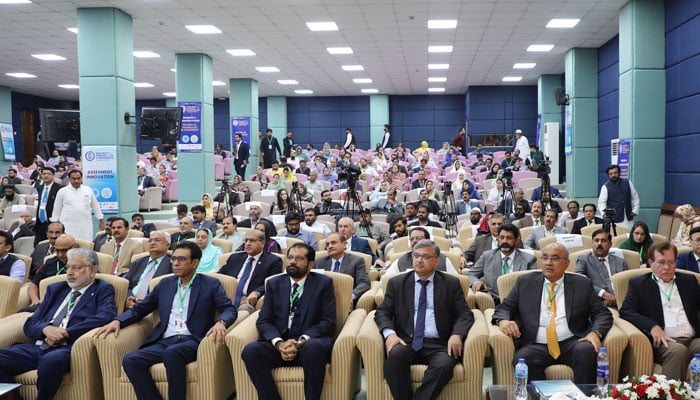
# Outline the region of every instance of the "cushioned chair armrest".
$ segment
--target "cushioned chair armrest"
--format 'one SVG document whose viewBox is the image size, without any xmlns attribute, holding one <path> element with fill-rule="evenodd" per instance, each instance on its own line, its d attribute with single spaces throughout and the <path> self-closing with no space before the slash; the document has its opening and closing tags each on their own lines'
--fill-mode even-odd
<svg viewBox="0 0 700 400">
<path fill-rule="evenodd" d="M 385 294 L 383 288 L 379 287 L 376 292 L 374 299 L 375 305 L 375 307 L 377 307 L 383 302 Z"/>
<path fill-rule="evenodd" d="M 514 380 L 513 376 L 514 372 L 512 363 L 513 355 L 515 351 L 515 346 L 513 340 L 502 332 L 499 327 L 490 323 L 494 310 L 486 310 L 485 317 L 488 322 L 489 338 L 489 344 L 491 348 L 492 358 L 493 382 L 498 385 L 514 385 Z"/>
<path fill-rule="evenodd" d="M 359 390 L 360 386 L 360 355 L 356 346 L 356 338 L 365 319 L 367 312 L 363 309 L 357 309 L 349 315 L 341 331 L 336 339 L 332 350 L 331 361 L 331 380 L 332 384 L 325 389 L 332 388 L 332 393 L 326 393 L 325 397 L 333 399 L 352 398 L 355 392 L 355 389 Z"/>
<path fill-rule="evenodd" d="M 645 334 L 629 322 L 621 318 L 614 318 L 614 325 L 627 335 L 628 341 L 627 348 L 623 355 L 620 371 L 620 377 L 633 376 L 649 375 L 653 373 L 654 363 L 652 346 Z"/>
<path fill-rule="evenodd" d="M 232 361 L 236 392 L 236 397 L 242 399 L 253 399 L 257 398 L 257 393 L 249 378 L 242 356 L 243 348 L 248 344 L 258 340 L 259 335 L 256 324 L 259 314 L 258 310 L 237 324 L 227 335 L 225 339 L 230 355 Z"/>
<path fill-rule="evenodd" d="M 470 291 L 469 298 L 473 298 L 475 302 L 475 307 L 483 312 L 484 310 L 491 309 L 495 309 L 495 303 L 491 295 L 487 292 L 476 292 Z M 475 308 L 470 305 L 471 309 Z"/>
<path fill-rule="evenodd" d="M 613 325 L 605 337 L 602 344 L 606 347 L 609 359 L 610 382 L 620 382 L 620 368 L 624 352 L 627 347 L 628 343 L 627 335 L 614 325 Z"/>
<path fill-rule="evenodd" d="M 363 293 L 357 302 L 356 309 L 362 309 L 369 312 L 375 309 L 375 298 L 376 294 L 379 289 L 379 281 L 372 281 L 370 289 Z"/>
<path fill-rule="evenodd" d="M 87 332 L 75 341 L 71 351 L 71 378 L 73 383 L 71 386 L 71 397 L 83 399 L 97 399 L 103 397 L 102 375 L 100 369 L 99 360 L 96 351 L 94 333 L 100 328 L 96 328 Z"/>
<path fill-rule="evenodd" d="M 478 310 L 472 310 L 475 320 L 465 340 L 463 352 L 463 361 L 464 380 L 469 382 L 467 388 L 471 391 L 466 394 L 465 398 L 480 398 L 482 389 L 484 364 L 486 358 L 489 350 L 489 336 L 485 318 L 482 312 Z"/>
<path fill-rule="evenodd" d="M 30 341 L 24 334 L 23 329 L 24 323 L 31 314 L 31 313 L 26 312 L 24 313 L 17 313 L 0 319 L 0 348 L 5 348 L 17 343 L 29 343 Z"/>
<path fill-rule="evenodd" d="M 375 281 L 379 281 L 379 280 L 381 276 L 380 270 L 374 269 L 374 268 L 369 271 L 369 275 L 370 281 L 374 282 Z"/>
<path fill-rule="evenodd" d="M 94 340 L 103 377 L 104 386 L 107 390 L 118 385 L 121 376 L 122 360 L 126 354 L 137 349 L 145 340 L 153 329 L 153 325 L 148 320 L 141 320 L 119 331 L 119 336 L 115 338 L 112 333 L 105 338 L 98 338 Z"/>
<path fill-rule="evenodd" d="M 225 343 L 215 344 L 211 336 L 206 336 L 200 343 L 197 354 L 197 374 L 198 384 L 196 385 L 199 399 L 222 399 L 227 398 L 232 395 L 235 389 L 234 382 L 231 378 L 233 375 L 233 369 L 229 351 Z M 230 327 L 229 331 L 234 328 Z"/>
<path fill-rule="evenodd" d="M 375 310 L 367 315 L 363 323 L 357 336 L 357 346 L 361 354 L 365 369 L 367 384 L 367 399 L 379 399 L 383 398 L 384 388 L 383 366 L 385 359 L 385 351 L 383 338 L 377 327 L 374 318 Z"/>
<path fill-rule="evenodd" d="M 28 295 L 28 289 L 29 283 L 25 283 L 20 289 L 17 300 L 17 310 L 24 308 L 29 306 L 31 302 Z"/>
</svg>

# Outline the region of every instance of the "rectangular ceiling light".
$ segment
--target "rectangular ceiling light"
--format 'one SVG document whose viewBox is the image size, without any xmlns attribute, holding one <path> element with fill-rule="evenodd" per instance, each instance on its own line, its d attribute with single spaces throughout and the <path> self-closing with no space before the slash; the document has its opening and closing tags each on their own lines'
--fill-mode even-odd
<svg viewBox="0 0 700 400">
<path fill-rule="evenodd" d="M 554 46 L 555 45 L 546 44 L 542 44 L 540 45 L 530 45 L 527 49 L 528 52 L 548 52 L 552 50 Z"/>
<path fill-rule="evenodd" d="M 185 27 L 192 32 L 196 34 L 219 34 L 223 32 L 215 26 L 213 25 L 186 25 Z"/>
<path fill-rule="evenodd" d="M 365 68 L 361 65 L 345 65 L 341 68 L 345 71 L 363 71 L 364 69 Z"/>
<path fill-rule="evenodd" d="M 0 4 L 27 4 L 32 3 L 30 0 L 0 0 Z"/>
<path fill-rule="evenodd" d="M 18 78 L 36 78 L 36 76 L 32 74 L 21 72 L 15 72 L 11 73 L 6 73 L 7 76 Z"/>
<path fill-rule="evenodd" d="M 428 88 L 428 92 L 436 93 L 439 92 L 445 92 L 445 88 L 441 87 L 431 87 L 433 88 Z"/>
<path fill-rule="evenodd" d="M 61 61 L 66 60 L 66 58 L 55 54 L 32 54 L 31 56 L 38 59 L 45 61 Z"/>
<path fill-rule="evenodd" d="M 353 54 L 353 51 L 351 47 L 328 47 L 327 50 L 329 54 L 336 55 Z"/>
<path fill-rule="evenodd" d="M 502 79 L 503 82 L 520 82 L 522 79 L 522 77 L 520 76 L 507 76 Z"/>
<path fill-rule="evenodd" d="M 446 77 L 429 77 L 428 80 L 428 82 L 435 83 L 439 83 L 448 81 Z"/>
<path fill-rule="evenodd" d="M 283 79 L 281 80 L 277 80 L 278 83 L 282 85 L 295 85 L 299 84 L 299 82 L 295 80 L 291 79 Z"/>
<path fill-rule="evenodd" d="M 517 63 L 513 65 L 514 70 L 515 69 L 531 69 L 535 67 L 536 65 L 536 63 Z"/>
<path fill-rule="evenodd" d="M 449 64 L 428 64 L 428 69 L 433 70 L 445 70 L 449 69 Z"/>
<path fill-rule="evenodd" d="M 69 28 L 65 28 L 69 31 L 75 34 L 79 33 L 78 32 L 78 28 L 76 27 L 67 27 Z"/>
<path fill-rule="evenodd" d="M 365 89 L 361 89 L 361 92 L 367 94 L 373 94 L 378 93 L 378 89 L 374 88 L 369 88 Z"/>
<path fill-rule="evenodd" d="M 66 89 L 79 89 L 79 85 L 73 84 L 59 84 L 58 87 Z"/>
<path fill-rule="evenodd" d="M 255 67 L 255 69 L 259 72 L 267 73 L 276 72 L 280 72 L 280 71 L 277 67 L 271 66 L 264 66 L 260 67 Z"/>
<path fill-rule="evenodd" d="M 137 58 L 156 58 L 160 57 L 160 55 L 154 52 L 150 51 L 133 51 L 133 56 Z"/>
<path fill-rule="evenodd" d="M 353 78 L 353 83 L 360 84 L 367 84 L 372 83 L 372 79 L 370 78 L 355 78 L 354 80 Z"/>
<path fill-rule="evenodd" d="M 552 19 L 547 23 L 546 27 L 549 28 L 572 28 L 576 26 L 580 21 L 580 19 Z"/>
<path fill-rule="evenodd" d="M 163 92 L 163 95 L 169 97 L 176 97 L 176 92 Z"/>
<path fill-rule="evenodd" d="M 254 56 L 257 54 L 256 53 L 249 49 L 230 49 L 225 51 L 227 52 L 227 53 L 233 56 L 239 57 L 240 56 Z"/>
<path fill-rule="evenodd" d="M 452 45 L 435 45 L 433 46 L 428 46 L 428 52 L 431 53 L 450 53 L 454 50 Z"/>
<path fill-rule="evenodd" d="M 307 22 L 306 24 L 308 28 L 312 31 L 335 31 L 339 30 L 339 29 L 336 23 L 332 21 L 328 21 L 324 22 Z"/>
<path fill-rule="evenodd" d="M 142 82 L 140 83 L 134 83 L 134 87 L 141 88 L 147 88 L 154 87 L 154 85 L 150 83 Z"/>
<path fill-rule="evenodd" d="M 226 84 L 225 82 L 217 80 L 213 80 L 215 81 L 212 81 L 212 85 L 215 86 L 225 86 Z"/>
<path fill-rule="evenodd" d="M 308 89 L 300 89 L 293 91 L 297 94 L 313 94 L 313 91 Z"/>
<path fill-rule="evenodd" d="M 457 20 L 428 20 L 428 29 L 455 29 L 457 25 Z"/>
</svg>

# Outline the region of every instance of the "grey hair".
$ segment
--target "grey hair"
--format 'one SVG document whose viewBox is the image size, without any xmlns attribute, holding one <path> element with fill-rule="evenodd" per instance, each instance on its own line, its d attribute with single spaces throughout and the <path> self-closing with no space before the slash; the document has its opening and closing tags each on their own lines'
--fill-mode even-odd
<svg viewBox="0 0 700 400">
<path fill-rule="evenodd" d="M 151 232 L 149 237 L 151 237 L 155 234 L 159 234 L 162 235 L 165 241 L 168 245 L 171 244 L 171 237 L 167 232 L 160 230 L 156 231 Z"/>
<path fill-rule="evenodd" d="M 425 239 L 420 241 L 413 247 L 413 251 L 414 251 L 421 248 L 425 248 L 429 247 L 433 249 L 435 256 L 438 257 L 440 256 L 440 249 L 438 245 L 433 241 L 428 239 Z"/>
<path fill-rule="evenodd" d="M 87 265 L 97 267 L 98 265 L 98 258 L 97 253 L 92 250 L 81 248 L 73 248 L 67 251 L 67 256 L 69 261 L 76 258 L 82 258 Z"/>
</svg>

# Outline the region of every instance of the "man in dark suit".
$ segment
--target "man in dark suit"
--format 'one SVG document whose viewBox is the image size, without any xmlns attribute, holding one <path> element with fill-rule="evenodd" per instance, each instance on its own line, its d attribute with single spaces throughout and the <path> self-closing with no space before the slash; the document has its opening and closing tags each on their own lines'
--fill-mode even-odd
<svg viewBox="0 0 700 400">
<path fill-rule="evenodd" d="M 214 234 L 215 234 L 218 228 L 216 222 L 210 220 L 206 220 L 206 211 L 203 205 L 193 205 L 190 210 L 192 214 L 193 226 L 194 230 L 205 228 Z"/>
<path fill-rule="evenodd" d="M 260 143 L 260 157 L 262 160 L 264 168 L 271 168 L 273 163 L 277 159 L 277 155 L 281 156 L 282 152 L 280 148 L 278 140 L 274 137 L 272 129 L 267 129 L 265 136 L 261 138 Z"/>
<path fill-rule="evenodd" d="M 415 203 L 417 207 L 420 207 L 421 205 L 426 206 L 429 213 L 436 215 L 440 212 L 440 207 L 437 201 L 430 199 L 427 191 L 424 189 L 420 191 L 420 197 L 419 201 Z"/>
<path fill-rule="evenodd" d="M 411 227 L 416 226 L 424 226 L 441 228 L 442 226 L 437 222 L 429 219 L 429 211 L 428 206 L 421 204 L 417 208 L 417 214 L 418 220 L 410 224 Z"/>
<path fill-rule="evenodd" d="M 510 293 L 497 307 L 491 322 L 499 327 L 501 331 L 514 339 L 516 346 L 513 361 L 514 366 L 520 358 L 526 358 L 529 369 L 528 380 L 545 380 L 544 368 L 554 364 L 566 364 L 574 370 L 574 382 L 578 384 L 595 384 L 597 353 L 601 346 L 601 340 L 612 326 L 612 315 L 595 293 L 592 282 L 587 278 L 576 274 L 565 274 L 569 264 L 568 251 L 563 245 L 553 243 L 543 248 L 543 265 L 542 272 L 533 272 L 519 277 Z"/>
<path fill-rule="evenodd" d="M 115 295 L 111 284 L 95 279 L 97 260 L 97 256 L 94 251 L 83 249 L 71 249 L 68 253 L 67 280 L 50 285 L 39 307 L 24 323 L 24 333 L 32 342 L 27 344 L 16 344 L 0 351 L 0 382 L 14 382 L 15 376 L 30 370 L 38 369 L 37 387 L 38 391 L 37 399 L 53 399 L 62 382 L 64 373 L 69 372 L 72 345 L 83 334 L 110 321 L 116 316 Z"/>
<path fill-rule="evenodd" d="M 177 244 L 182 241 L 195 237 L 195 232 L 193 229 L 193 220 L 189 217 L 184 217 L 180 219 L 179 226 L 179 231 L 171 234 L 170 247 L 171 250 L 174 250 Z"/>
<path fill-rule="evenodd" d="M 256 324 L 261 340 L 245 346 L 242 355 L 248 373 L 260 399 L 271 400 L 281 399 L 271 373 L 273 368 L 289 366 L 302 366 L 304 373 L 304 393 L 307 400 L 320 400 L 325 375 L 326 365 L 330 360 L 336 326 L 336 301 L 332 279 L 322 274 L 309 272 L 314 268 L 315 250 L 304 243 L 296 243 L 289 248 L 288 255 L 287 274 L 272 278 L 267 282 L 265 300 Z"/>
<path fill-rule="evenodd" d="M 583 205 L 583 212 L 584 218 L 579 219 L 574 222 L 572 226 L 571 233 L 574 234 L 581 234 L 581 229 L 584 227 L 595 224 L 602 224 L 603 220 L 600 218 L 595 216 L 597 209 L 596 204 L 588 203 Z"/>
<path fill-rule="evenodd" d="M 693 354 L 700 352 L 700 326 L 697 315 L 700 305 L 700 285 L 692 274 L 676 273 L 677 248 L 668 242 L 654 243 L 648 250 L 648 265 L 652 272 L 630 280 L 627 294 L 620 309 L 620 317 L 632 323 L 647 336 L 653 346 L 654 362 L 662 365 L 662 373 L 669 378 L 682 380 L 686 378 L 686 370 Z"/>
<path fill-rule="evenodd" d="M 700 227 L 694 227 L 689 233 L 690 244 L 693 251 L 678 255 L 677 260 L 677 268 L 699 273 L 700 247 Z"/>
<path fill-rule="evenodd" d="M 148 369 L 153 365 L 161 362 L 165 364 L 168 387 L 168 398 L 172 400 L 186 399 L 186 365 L 196 360 L 198 345 L 205 336 L 212 336 L 215 343 L 222 344 L 228 327 L 237 319 L 237 312 L 217 279 L 203 274 L 195 274 L 202 254 L 196 243 L 185 241 L 178 244 L 171 259 L 174 276 L 164 278 L 144 300 L 136 303 L 132 309 L 126 311 L 96 332 L 94 336 L 105 337 L 113 332 L 117 337 L 120 329 L 141 320 L 152 312 L 157 312 L 160 320 L 140 349 L 127 354 L 123 360 L 123 368 L 133 386 L 138 400 L 157 399 L 162 398 Z"/>
<path fill-rule="evenodd" d="M 244 219 L 238 222 L 238 227 L 245 228 L 253 228 L 259 223 L 265 224 L 269 236 L 277 236 L 277 231 L 275 225 L 271 220 L 261 217 L 262 211 L 262 207 L 260 202 L 248 202 L 249 212 L 249 218 Z"/>
<path fill-rule="evenodd" d="M 255 307 L 258 299 L 265 294 L 265 279 L 273 275 L 283 272 L 283 264 L 281 258 L 268 252 L 264 252 L 265 238 L 265 233 L 254 229 L 246 232 L 245 237 L 244 252 L 238 252 L 234 253 L 227 259 L 226 263 L 218 272 L 238 279 L 238 284 L 235 298 L 233 303 L 235 307 L 244 306 L 247 308 Z"/>
<path fill-rule="evenodd" d="M 55 170 L 51 167 L 44 167 L 41 172 L 42 183 L 37 190 L 38 195 L 37 204 L 38 204 L 36 216 L 35 239 L 34 244 L 35 246 L 40 242 L 47 239 L 47 231 L 53 211 L 56 195 L 58 191 L 62 186 L 54 181 L 55 175 Z"/>
<path fill-rule="evenodd" d="M 120 217 L 114 216 L 107 218 L 103 232 L 98 232 L 95 236 L 93 243 L 93 250 L 99 253 L 102 249 L 102 246 L 109 242 L 113 241 L 113 238 L 111 230 L 111 224 Z"/>
<path fill-rule="evenodd" d="M 498 229 L 504 224 L 505 220 L 504 216 L 500 214 L 491 214 L 488 219 L 488 223 L 490 234 L 486 235 L 480 235 L 475 238 L 473 244 L 460 256 L 461 267 L 466 267 L 468 263 L 476 263 L 484 252 L 487 251 L 498 248 Z"/>
<path fill-rule="evenodd" d="M 65 233 L 63 224 L 59 222 L 53 222 L 49 224 L 46 232 L 48 240 L 36 245 L 31 255 L 32 259 L 29 278 L 33 278 L 39 266 L 43 264 L 46 256 L 55 254 L 55 243 L 58 237 Z"/>
<path fill-rule="evenodd" d="M 332 233 L 326 239 L 326 248 L 329 255 L 319 258 L 315 264 L 315 268 L 335 272 L 344 273 L 354 278 L 354 286 L 352 294 L 353 304 L 361 297 L 361 295 L 370 288 L 370 281 L 364 261 L 362 258 L 345 252 L 347 245 L 347 241 L 344 235 L 340 233 Z"/>
<path fill-rule="evenodd" d="M 152 187 L 156 187 L 155 182 L 152 177 L 147 175 L 145 168 L 141 167 L 137 167 L 137 189 L 139 196 L 142 196 L 145 192 L 146 189 Z"/>
<path fill-rule="evenodd" d="M 233 151 L 234 163 L 234 168 L 238 176 L 239 174 L 244 181 L 246 179 L 245 174 L 246 168 L 248 164 L 250 153 L 250 149 L 248 143 L 242 140 L 242 136 L 239 132 L 235 136 L 235 142 Z"/>
<path fill-rule="evenodd" d="M 157 229 L 154 223 L 145 223 L 143 214 L 138 213 L 132 214 L 131 220 L 132 224 L 130 228 L 131 229 L 139 231 L 143 233 L 145 238 L 149 238 L 151 233 Z"/>
<path fill-rule="evenodd" d="M 609 307 L 617 307 L 612 280 L 614 274 L 630 269 L 624 259 L 609 253 L 612 243 L 612 235 L 608 232 L 600 229 L 592 234 L 592 252 L 578 257 L 575 272 L 585 275 L 592 281 L 596 294 L 601 297 L 605 305 Z"/>
<path fill-rule="evenodd" d="M 153 278 L 163 275 L 171 273 L 172 269 L 171 261 L 167 255 L 171 239 L 170 235 L 163 231 L 154 231 L 148 241 L 149 243 L 149 256 L 141 258 L 131 263 L 124 277 L 129 281 L 129 287 L 125 307 L 130 310 L 135 303 L 143 300 L 147 295 L 150 282 Z"/>
<path fill-rule="evenodd" d="M 21 237 L 26 237 L 35 236 L 35 223 L 32 219 L 31 213 L 26 209 L 21 212 L 18 220 L 12 223 L 12 224 L 7 231 L 11 234 L 14 240 L 15 240 Z"/>
<path fill-rule="evenodd" d="M 67 261 L 68 263 L 67 252 L 73 248 L 78 247 L 72 235 L 62 234 L 55 241 L 55 256 L 49 258 L 39 266 L 27 286 L 27 294 L 30 300 L 30 307 L 37 307 L 41 300 L 39 296 L 39 286 L 41 281 L 46 278 L 66 273 Z M 36 311 L 30 308 L 25 311 Z"/>
<path fill-rule="evenodd" d="M 474 321 L 474 316 L 467 306 L 458 278 L 436 270 L 440 249 L 433 241 L 423 240 L 413 247 L 413 271 L 389 280 L 384 300 L 376 312 L 375 319 L 379 330 L 384 337 L 387 355 L 384 365 L 384 375 L 394 399 L 436 399 L 443 388 L 452 377 L 454 367 L 462 353 L 464 341 Z M 410 366 L 417 363 L 430 365 L 425 372 L 421 386 L 414 393 L 411 386 Z M 419 297 L 415 296 L 415 291 L 419 291 Z"/>
</svg>

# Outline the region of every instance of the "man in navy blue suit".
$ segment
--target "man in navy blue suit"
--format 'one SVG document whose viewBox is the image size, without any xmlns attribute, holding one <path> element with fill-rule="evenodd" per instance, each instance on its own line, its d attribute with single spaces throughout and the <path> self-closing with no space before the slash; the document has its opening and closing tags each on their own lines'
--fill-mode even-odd
<svg viewBox="0 0 700 400">
<path fill-rule="evenodd" d="M 116 315 L 116 311 L 114 290 L 111 284 L 95 279 L 98 260 L 95 252 L 84 249 L 70 249 L 68 253 L 66 281 L 50 285 L 43 300 L 36 311 L 24 323 L 24 333 L 33 342 L 29 344 L 16 344 L 6 349 L 0 350 L 0 382 L 13 382 L 16 375 L 36 369 L 38 374 L 37 386 L 38 392 L 37 399 L 53 399 L 61 384 L 65 373 L 69 372 L 72 345 L 83 334 L 112 320 Z"/>
<path fill-rule="evenodd" d="M 168 387 L 168 396 L 169 400 L 186 399 L 186 365 L 196 360 L 199 343 L 206 336 L 212 336 L 215 343 L 222 343 L 226 334 L 226 328 L 236 320 L 237 312 L 217 278 L 195 273 L 201 257 L 201 251 L 195 242 L 183 241 L 176 246 L 171 261 L 174 276 L 164 278 L 143 301 L 135 303 L 133 308 L 125 312 L 95 333 L 96 337 L 104 337 L 113 332 L 117 336 L 120 329 L 140 320 L 156 310 L 160 317 L 160 321 L 140 349 L 127 354 L 123 360 L 123 368 L 134 388 L 137 398 L 141 400 L 162 399 L 148 369 L 153 365 L 161 362 L 165 364 Z M 219 314 L 215 322 L 215 314 L 218 310 Z"/>
<path fill-rule="evenodd" d="M 330 360 L 336 326 L 336 306 L 334 288 L 330 277 L 317 273 L 308 273 L 314 268 L 315 250 L 302 242 L 289 247 L 287 258 L 287 274 L 270 278 L 267 283 L 265 300 L 256 324 L 260 335 L 260 340 L 245 346 L 242 355 L 246 369 L 258 393 L 259 399 L 272 400 L 281 399 L 271 374 L 273 368 L 302 365 L 304 373 L 304 391 L 306 400 L 320 400 L 324 380 L 326 365 Z"/>
<path fill-rule="evenodd" d="M 152 177 L 148 176 L 146 172 L 145 168 L 139 167 L 137 170 L 137 185 L 138 193 L 141 197 L 145 193 L 145 189 L 156 186 L 155 182 Z"/>
<path fill-rule="evenodd" d="M 693 251 L 678 255 L 676 268 L 691 271 L 696 273 L 700 272 L 699 264 L 700 256 L 700 227 L 695 227 L 689 232 L 690 244 Z"/>
</svg>

